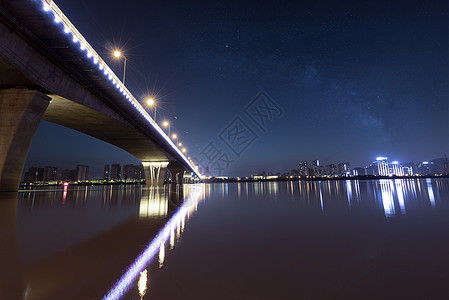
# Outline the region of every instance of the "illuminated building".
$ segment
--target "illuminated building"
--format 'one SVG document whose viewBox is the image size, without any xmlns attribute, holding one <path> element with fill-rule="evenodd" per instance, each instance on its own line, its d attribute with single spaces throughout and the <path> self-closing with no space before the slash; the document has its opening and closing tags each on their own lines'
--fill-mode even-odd
<svg viewBox="0 0 449 300">
<path fill-rule="evenodd" d="M 449 159 L 447 158 L 438 158 L 430 161 L 429 166 L 429 170 L 431 173 L 432 174 L 449 174 Z"/>
<path fill-rule="evenodd" d="M 76 180 L 81 181 L 86 181 L 88 180 L 89 168 L 88 166 L 84 165 L 77 165 L 76 168 Z"/>
<path fill-rule="evenodd" d="M 337 168 L 338 167 L 334 164 L 328 164 L 330 165 L 326 165 L 325 169 L 326 175 L 334 176 L 338 175 Z"/>
<path fill-rule="evenodd" d="M 308 162 L 306 161 L 301 161 L 299 164 L 299 175 L 302 176 L 307 176 L 309 175 Z"/>
<path fill-rule="evenodd" d="M 397 162 L 399 161 L 393 161 L 393 162 L 389 164 L 389 175 L 402 176 L 404 175 L 403 169 L 401 165 Z"/>
<path fill-rule="evenodd" d="M 326 173 L 326 169 L 325 166 L 321 165 L 320 167 L 319 165 L 319 172 L 320 176 L 325 176 L 329 174 Z"/>
<path fill-rule="evenodd" d="M 386 157 L 377 157 L 375 162 L 374 163 L 377 167 L 377 173 L 376 175 L 384 176 L 388 176 L 389 174 L 388 162 L 388 158 Z"/>
<path fill-rule="evenodd" d="M 376 159 L 370 166 L 365 168 L 366 174 L 367 175 L 373 175 L 388 176 L 390 173 L 388 163 L 388 158 L 386 157 L 377 157 Z"/>
<path fill-rule="evenodd" d="M 109 165 L 104 165 L 103 180 L 108 181 L 109 179 Z"/>
<path fill-rule="evenodd" d="M 412 162 L 408 162 L 410 163 L 403 163 L 401 164 L 403 169 L 404 174 L 407 175 L 413 175 L 416 168 L 414 163 Z"/>
<path fill-rule="evenodd" d="M 354 176 L 362 176 L 366 175 L 366 169 L 361 167 L 356 167 L 358 168 L 353 168 L 352 172 Z"/>
<path fill-rule="evenodd" d="M 312 163 L 313 176 L 320 176 L 319 170 L 319 166 L 320 166 L 319 160 L 313 160 Z"/>
<path fill-rule="evenodd" d="M 110 179 L 113 180 L 120 180 L 122 176 L 121 175 L 121 165 L 119 164 L 112 164 L 111 167 Z"/>
<path fill-rule="evenodd" d="M 429 162 L 425 161 L 426 162 L 421 162 L 417 164 L 417 171 L 416 169 L 417 174 L 422 175 L 426 175 L 430 174 L 430 167 Z"/>
<path fill-rule="evenodd" d="M 46 166 L 44 167 L 43 176 L 43 180 L 46 181 L 55 181 L 56 179 L 57 172 L 57 168 L 55 167 L 50 166 Z"/>
<path fill-rule="evenodd" d="M 351 170 L 350 168 L 350 164 L 349 162 L 346 162 L 338 164 L 338 172 L 339 176 L 346 176 L 350 175 Z"/>
<path fill-rule="evenodd" d="M 29 168 L 28 172 L 25 172 L 24 181 L 28 183 L 30 183 L 38 181 L 43 181 L 44 176 L 44 168 L 30 167 L 32 168 Z"/>
</svg>

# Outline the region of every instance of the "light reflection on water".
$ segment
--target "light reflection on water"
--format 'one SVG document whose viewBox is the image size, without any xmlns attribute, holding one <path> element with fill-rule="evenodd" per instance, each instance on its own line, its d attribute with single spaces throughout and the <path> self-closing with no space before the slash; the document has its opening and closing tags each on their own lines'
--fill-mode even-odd
<svg viewBox="0 0 449 300">
<path fill-rule="evenodd" d="M 160 287 L 162 273 L 174 277 L 172 261 L 195 260 L 201 269 L 201 260 L 194 253 L 187 251 L 185 245 L 199 240 L 208 233 L 209 227 L 213 238 L 207 239 L 207 246 L 216 249 L 214 260 L 220 260 L 222 253 L 238 261 L 242 255 L 232 254 L 237 243 L 242 252 L 253 253 L 269 264 L 269 256 L 279 250 L 268 242 L 281 236 L 274 244 L 289 243 L 289 248 L 299 252 L 311 245 L 299 244 L 298 234 L 311 230 L 309 235 L 318 234 L 317 238 L 311 238 L 316 244 L 326 240 L 326 236 L 321 236 L 312 229 L 331 217 L 341 221 L 360 214 L 368 219 L 374 216 L 383 220 L 402 222 L 406 217 L 440 212 L 449 206 L 449 179 L 384 179 L 368 181 L 348 180 L 269 182 L 245 182 L 176 186 L 160 189 L 146 189 L 139 186 L 109 186 L 48 188 L 44 190 L 27 190 L 6 201 L 14 201 L 16 205 L 0 211 L 0 220 L 12 220 L 10 225 L 2 224 L 2 232 L 12 232 L 14 237 L 1 240 L 0 245 L 11 245 L 19 249 L 1 249 L 0 257 L 14 258 L 21 267 L 3 268 L 4 274 L 18 272 L 13 282 L 21 286 L 19 295 L 28 294 L 27 299 L 39 299 L 64 298 L 68 299 L 93 298 L 117 299 L 123 296 L 127 299 L 146 299 L 154 294 L 156 299 L 161 296 Z M 340 234 L 340 239 L 350 240 L 351 232 L 337 222 L 331 240 Z M 89 276 L 90 288 L 81 289 L 79 284 L 88 273 L 96 274 L 97 270 L 103 270 L 97 277 Z M 215 262 L 218 269 L 206 269 L 214 276 L 221 279 L 221 268 L 226 269 L 228 263 Z M 297 254 L 280 254 L 294 265 Z M 190 228 L 191 221 L 203 224 L 202 231 Z M 76 290 L 71 298 L 58 292 L 65 289 Z M 383 223 L 373 223 L 381 229 L 382 236 L 389 232 Z M 376 256 L 379 250 L 368 248 L 367 257 Z M 184 232 L 189 233 L 189 240 L 180 242 Z M 237 277 L 246 270 L 232 269 Z M 252 230 L 245 227 L 251 225 L 253 218 L 257 224 Z M 248 275 L 258 279 L 261 275 L 257 272 Z M 406 234 L 402 232 L 396 236 L 412 236 L 413 232 Z M 231 227 L 220 236 L 218 230 Z M 273 288 L 279 286 L 279 282 L 273 278 Z M 191 220 L 191 215 L 199 209 L 199 213 Z M 354 243 L 352 247 L 346 250 L 348 254 L 353 252 Z M 290 275 L 288 268 L 279 271 Z M 65 275 L 67 269 L 73 270 L 69 276 Z M 204 244 L 197 244 L 193 246 L 201 249 Z M 260 284 L 260 291 L 268 287 Z M 239 266 L 248 264 L 241 260 Z M 16 299 L 16 294 L 6 299 Z M 90 262 L 87 257 L 96 257 Z M 249 230 L 250 235 L 242 235 Z M 200 278 L 207 281 L 210 277 Z"/>
<path fill-rule="evenodd" d="M 144 250 L 134 261 L 128 268 L 126 272 L 106 295 L 103 299 L 118 299 L 124 295 L 129 289 L 138 275 L 143 271 L 159 251 L 159 268 L 162 268 L 165 260 L 165 242 L 169 239 L 174 227 L 177 227 L 177 230 L 183 232 L 185 221 L 195 208 L 198 202 L 202 200 L 203 194 L 203 189 L 199 187 L 190 187 L 191 191 L 189 196 L 175 214 L 169 219 L 165 225 L 157 235 L 147 246 Z"/>
</svg>

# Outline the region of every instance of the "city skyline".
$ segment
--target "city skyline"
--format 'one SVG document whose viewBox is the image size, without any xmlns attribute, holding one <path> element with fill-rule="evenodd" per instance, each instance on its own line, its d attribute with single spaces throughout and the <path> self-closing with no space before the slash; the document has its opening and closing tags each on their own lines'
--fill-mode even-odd
<svg viewBox="0 0 449 300">
<path fill-rule="evenodd" d="M 290 175 L 301 176 L 338 176 L 343 177 L 349 175 L 381 175 L 385 176 L 390 175 L 395 175 L 399 176 L 408 175 L 430 175 L 439 173 L 444 174 L 449 174 L 449 160 L 447 156 L 421 161 L 401 161 L 389 159 L 387 157 L 379 156 L 364 165 L 352 165 L 350 161 L 344 162 L 323 163 L 318 159 L 312 160 L 309 166 L 309 161 L 303 160 L 299 161 L 296 166 L 279 172 L 267 170 L 259 172 L 253 172 L 249 175 L 227 176 L 223 174 L 210 174 L 202 173 L 207 177 L 232 177 L 236 178 L 253 176 L 259 174 L 282 174 L 286 176 Z M 76 169 L 65 169 L 47 165 L 45 167 L 34 165 L 25 168 L 21 177 L 23 182 L 27 182 L 28 174 L 32 169 L 36 170 L 35 181 L 69 180 L 110 180 L 145 179 L 144 170 L 142 164 L 116 163 L 109 163 L 102 166 L 102 173 L 89 174 L 90 166 L 82 165 L 76 165 Z M 383 171 L 376 165 L 382 162 L 386 162 L 384 167 L 386 171 Z M 79 167 L 88 169 L 83 169 L 82 174 L 84 174 L 81 179 Z M 37 179 L 38 174 L 37 169 L 39 169 L 40 180 Z M 395 169 L 392 165 L 399 167 Z"/>
<path fill-rule="evenodd" d="M 442 1 L 427 3 L 412 1 L 406 6 L 382 1 L 374 3 L 345 2 L 338 5 L 326 1 L 314 4 L 267 2 L 261 5 L 251 2 L 226 4 L 199 2 L 194 5 L 168 3 L 151 6 L 131 1 L 129 6 L 120 9 L 102 1 L 90 1 L 88 9 L 85 2 L 57 3 L 121 78 L 123 63 L 112 59 L 111 46 L 120 46 L 128 59 L 126 84 L 141 102 L 150 94 L 156 99 L 158 120 L 171 119 L 171 132 L 176 132 L 191 157 L 204 162 L 203 152 L 212 143 L 229 159 L 223 174 L 234 176 L 270 169 L 280 171 L 290 168 L 291 162 L 299 157 L 310 160 L 321 157 L 323 162 L 352 160 L 354 165 L 361 165 L 366 157 L 387 156 L 406 161 L 423 161 L 449 153 L 448 94 L 448 53 L 447 5 Z M 26 166 L 53 160 L 60 165 L 70 161 L 102 166 L 106 155 L 127 163 L 138 163 L 135 158 L 114 147 L 43 121 L 33 142 Z M 258 126 L 246 109 L 261 92 L 265 91 L 271 102 L 279 108 L 279 113 L 267 121 L 266 127 Z M 245 148 L 237 149 L 222 139 L 227 130 L 236 125 L 247 127 L 252 136 Z M 136 16 L 157 8 L 159 14 L 150 20 Z M 131 15 L 140 22 L 125 22 L 125 18 L 110 19 L 119 14 Z M 164 31 L 168 16 L 177 16 L 169 19 L 172 30 Z M 107 7 L 107 14 L 97 15 L 98 7 Z M 133 5 L 139 5 L 139 12 L 132 11 Z M 134 32 L 125 36 L 116 32 Z M 204 10 L 209 16 L 202 20 Z"/>
</svg>

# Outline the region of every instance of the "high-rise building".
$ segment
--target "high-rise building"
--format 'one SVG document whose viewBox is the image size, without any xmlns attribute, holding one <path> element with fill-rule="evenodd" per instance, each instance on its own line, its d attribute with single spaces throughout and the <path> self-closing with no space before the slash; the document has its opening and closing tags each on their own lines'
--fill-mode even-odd
<svg viewBox="0 0 449 300">
<path fill-rule="evenodd" d="M 299 164 L 299 175 L 302 176 L 309 176 L 308 167 L 308 162 L 306 161 L 301 161 Z"/>
<path fill-rule="evenodd" d="M 343 163 L 339 163 L 338 166 L 338 175 L 341 176 L 346 176 L 350 175 L 351 170 L 349 162 L 345 162 Z"/>
<path fill-rule="evenodd" d="M 44 175 L 44 168 L 31 167 L 25 174 L 26 175 L 24 179 L 25 182 L 30 183 L 38 181 L 43 181 Z"/>
<path fill-rule="evenodd" d="M 446 158 L 439 158 L 431 160 L 429 164 L 430 173 L 433 174 L 449 174 L 449 159 L 445 157 Z"/>
<path fill-rule="evenodd" d="M 107 164 L 108 165 L 104 165 L 103 180 L 108 181 L 109 179 L 109 165 Z"/>
<path fill-rule="evenodd" d="M 417 174 L 422 175 L 427 175 L 431 174 L 430 170 L 430 166 L 429 162 L 425 161 L 423 162 L 421 162 L 417 163 L 417 165 L 416 169 Z"/>
<path fill-rule="evenodd" d="M 111 167 L 110 179 L 113 180 L 120 180 L 122 178 L 121 173 L 121 165 L 119 164 L 112 164 Z"/>
<path fill-rule="evenodd" d="M 319 167 L 320 165 L 319 160 L 313 160 L 312 163 L 313 176 L 320 176 Z"/>
<path fill-rule="evenodd" d="M 326 171 L 326 169 L 324 165 L 320 165 L 319 168 L 319 173 L 320 175 L 318 176 L 324 176 L 328 175 Z"/>
<path fill-rule="evenodd" d="M 415 170 L 416 168 L 414 163 L 412 162 L 408 162 L 410 163 L 403 163 L 401 164 L 405 175 L 411 175 L 415 174 Z"/>
<path fill-rule="evenodd" d="M 352 171 L 354 176 L 362 176 L 366 175 L 366 171 L 365 168 L 359 167 L 355 167 L 357 168 L 353 168 Z"/>
<path fill-rule="evenodd" d="M 58 178 L 56 178 L 57 172 L 57 168 L 55 167 L 49 166 L 45 166 L 44 169 L 43 176 L 43 180 L 46 181 L 54 181 Z"/>
<path fill-rule="evenodd" d="M 398 161 L 393 161 L 393 162 L 389 164 L 389 175 L 402 176 L 404 175 L 404 172 L 402 167 L 399 163 Z"/>
<path fill-rule="evenodd" d="M 143 165 L 141 163 L 138 167 L 137 171 L 137 175 L 136 179 L 143 179 L 147 178 L 145 176 L 145 170 Z"/>
<path fill-rule="evenodd" d="M 89 166 L 83 165 L 77 165 L 76 168 L 76 180 L 79 181 L 86 181 L 88 180 L 89 170 Z"/>
<path fill-rule="evenodd" d="M 374 173 L 373 175 L 387 176 L 389 175 L 388 158 L 386 157 L 377 157 L 375 162 L 374 160 L 373 164 L 372 162 L 372 166 L 374 166 Z"/>
<path fill-rule="evenodd" d="M 136 179 L 137 177 L 137 172 L 138 166 L 136 166 L 132 164 L 128 164 L 123 166 L 123 178 L 124 180 L 131 179 Z"/>
<path fill-rule="evenodd" d="M 328 164 L 330 165 L 326 165 L 325 169 L 326 171 L 326 175 L 333 176 L 334 176 L 338 175 L 337 166 L 334 164 Z"/>
<path fill-rule="evenodd" d="M 374 162 L 369 166 L 365 167 L 365 175 L 377 175 L 378 169 L 377 170 L 377 165 L 374 164 Z"/>
</svg>

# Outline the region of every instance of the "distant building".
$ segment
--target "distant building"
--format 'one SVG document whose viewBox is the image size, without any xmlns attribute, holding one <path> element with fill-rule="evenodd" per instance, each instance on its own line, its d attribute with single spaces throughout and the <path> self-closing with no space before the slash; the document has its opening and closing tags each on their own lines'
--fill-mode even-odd
<svg viewBox="0 0 449 300">
<path fill-rule="evenodd" d="M 312 163 L 312 168 L 313 172 L 312 175 L 314 176 L 318 176 L 316 177 L 320 176 L 319 167 L 320 165 L 319 160 L 313 160 Z"/>
<path fill-rule="evenodd" d="M 362 176 L 366 175 L 366 169 L 361 167 L 357 167 L 352 169 L 352 174 L 355 176 Z"/>
<path fill-rule="evenodd" d="M 44 168 L 30 167 L 32 168 L 29 168 L 28 172 L 25 173 L 24 180 L 27 183 L 32 183 L 38 181 L 43 181 L 44 175 Z"/>
<path fill-rule="evenodd" d="M 108 181 L 109 179 L 109 165 L 107 164 L 108 165 L 104 165 L 103 180 Z"/>
<path fill-rule="evenodd" d="M 449 159 L 447 158 L 438 158 L 430 161 L 429 165 L 429 170 L 431 174 L 449 174 Z"/>
<path fill-rule="evenodd" d="M 351 170 L 349 162 L 346 162 L 338 164 L 338 175 L 341 176 L 346 176 L 350 175 Z"/>
<path fill-rule="evenodd" d="M 373 175 L 387 176 L 391 173 L 389 173 L 388 159 L 387 157 L 377 157 L 375 161 L 372 164 L 373 167 L 374 165 L 374 173 Z"/>
<path fill-rule="evenodd" d="M 86 181 L 88 180 L 89 170 L 89 166 L 83 165 L 77 165 L 76 168 L 76 180 L 79 181 Z"/>
<path fill-rule="evenodd" d="M 121 165 L 119 164 L 112 164 L 111 167 L 110 180 L 120 180 L 122 178 L 121 173 Z"/>
<path fill-rule="evenodd" d="M 325 166 L 321 165 L 320 167 L 319 165 L 319 173 L 320 175 L 318 176 L 325 176 L 329 174 L 326 173 L 326 169 Z"/>
<path fill-rule="evenodd" d="M 416 174 L 421 175 L 427 175 L 431 174 L 430 170 L 430 166 L 429 162 L 425 161 L 426 162 L 419 162 L 417 165 L 416 170 Z"/>
<path fill-rule="evenodd" d="M 137 179 L 137 174 L 141 172 L 139 172 L 139 166 L 137 165 L 129 164 L 123 166 L 123 179 L 125 180 L 129 180 L 127 179 L 133 180 Z"/>
<path fill-rule="evenodd" d="M 403 163 L 401 164 L 404 172 L 404 175 L 411 175 L 415 174 L 415 170 L 416 168 L 414 163 L 412 162 L 408 162 L 410 163 Z"/>
<path fill-rule="evenodd" d="M 301 161 L 299 164 L 299 170 L 298 172 L 300 176 L 309 176 L 309 172 L 308 163 L 307 161 Z"/>
<path fill-rule="evenodd" d="M 338 175 L 337 166 L 334 164 L 328 164 L 330 165 L 326 165 L 325 169 L 326 171 L 326 175 L 330 176 L 334 176 Z"/>
<path fill-rule="evenodd" d="M 63 169 L 61 175 L 61 180 L 66 181 L 75 181 L 76 179 L 76 170 Z"/>
<path fill-rule="evenodd" d="M 145 176 L 145 170 L 142 164 L 141 163 L 138 167 L 136 180 L 137 179 L 143 179 L 147 178 Z"/>
<path fill-rule="evenodd" d="M 371 165 L 366 167 L 365 170 L 365 175 L 377 175 L 378 169 L 377 170 L 377 165 L 374 165 L 374 163 L 372 164 Z"/>
<path fill-rule="evenodd" d="M 57 178 L 57 168 L 55 167 L 49 166 L 45 166 L 44 169 L 43 176 L 43 180 L 46 181 L 55 181 Z"/>
<path fill-rule="evenodd" d="M 393 162 L 388 164 L 389 170 L 389 175 L 402 176 L 404 175 L 404 172 L 402 167 L 397 161 L 393 161 Z"/>
</svg>

